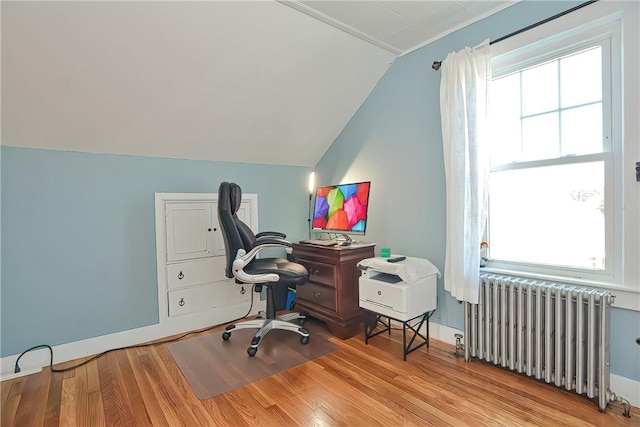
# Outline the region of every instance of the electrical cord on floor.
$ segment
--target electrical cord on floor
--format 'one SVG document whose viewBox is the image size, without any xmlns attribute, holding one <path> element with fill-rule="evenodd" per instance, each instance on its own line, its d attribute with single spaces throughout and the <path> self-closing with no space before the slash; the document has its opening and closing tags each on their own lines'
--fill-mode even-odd
<svg viewBox="0 0 640 427">
<path fill-rule="evenodd" d="M 53 367 L 53 351 L 52 347 L 46 344 L 34 346 L 22 352 L 15 362 L 14 373 L 20 373 L 19 361 L 23 355 L 31 351 L 44 348 L 48 348 L 50 353 L 50 361 L 49 366 L 52 372 L 57 373 L 62 373 L 76 369 L 111 352 L 122 350 L 137 348 L 141 348 L 163 344 L 178 341 L 190 335 L 205 332 L 220 326 L 221 325 L 216 325 L 197 330 L 191 331 L 177 337 L 165 340 L 146 343 L 110 349 L 96 355 L 78 364 L 66 368 L 58 369 Z M 254 294 L 256 286 L 254 283 L 251 293 L 251 301 L 249 309 L 245 315 L 243 316 L 226 323 L 232 323 L 248 317 L 253 307 L 254 301 Z"/>
</svg>

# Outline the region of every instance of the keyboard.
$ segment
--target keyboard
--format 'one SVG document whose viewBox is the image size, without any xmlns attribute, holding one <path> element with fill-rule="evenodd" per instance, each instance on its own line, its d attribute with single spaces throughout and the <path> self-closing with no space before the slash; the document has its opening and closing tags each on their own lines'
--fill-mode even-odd
<svg viewBox="0 0 640 427">
<path fill-rule="evenodd" d="M 337 240 L 333 239 L 310 239 L 306 240 L 302 240 L 301 243 L 311 244 L 315 245 L 324 246 L 334 246 L 337 244 Z"/>
</svg>

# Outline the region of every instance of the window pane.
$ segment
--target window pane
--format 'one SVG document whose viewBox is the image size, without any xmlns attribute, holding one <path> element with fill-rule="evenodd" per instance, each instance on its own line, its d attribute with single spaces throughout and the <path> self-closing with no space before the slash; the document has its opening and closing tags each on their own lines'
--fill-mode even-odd
<svg viewBox="0 0 640 427">
<path fill-rule="evenodd" d="M 516 73 L 493 81 L 491 85 L 490 98 L 490 107 L 489 112 L 491 124 L 491 163 L 495 165 L 512 162 L 520 159 L 521 152 L 520 148 L 521 132 L 520 109 L 520 74 Z"/>
<path fill-rule="evenodd" d="M 535 160 L 559 157 L 559 135 L 558 112 L 551 113 L 527 118 L 522 120 L 522 149 L 523 151 L 522 160 Z"/>
<path fill-rule="evenodd" d="M 601 49 L 598 45 L 598 47 L 569 56 L 560 61 L 561 79 L 561 105 L 563 108 L 588 103 L 602 101 L 602 68 Z"/>
<path fill-rule="evenodd" d="M 526 70 L 522 72 L 522 114 L 525 116 L 558 109 L 558 62 L 555 61 Z"/>
<path fill-rule="evenodd" d="M 599 103 L 583 107 L 580 107 L 562 111 L 561 115 L 562 125 L 562 155 L 565 155 L 576 154 L 574 155 L 595 153 L 603 151 L 603 131 L 602 104 Z"/>
<path fill-rule="evenodd" d="M 491 173 L 489 226 L 491 258 L 495 260 L 522 262 L 593 269 L 604 269 L 605 263 L 604 175 L 604 162 L 595 162 L 496 172 Z"/>
</svg>

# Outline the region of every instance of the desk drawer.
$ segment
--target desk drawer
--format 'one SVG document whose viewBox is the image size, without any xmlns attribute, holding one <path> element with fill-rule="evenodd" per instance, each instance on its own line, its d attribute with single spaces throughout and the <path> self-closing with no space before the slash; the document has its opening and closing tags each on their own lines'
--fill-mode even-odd
<svg viewBox="0 0 640 427">
<path fill-rule="evenodd" d="M 303 259 L 299 260 L 299 262 L 304 265 L 307 269 L 309 273 L 309 281 L 312 282 L 327 285 L 335 288 L 336 284 L 336 268 L 334 265 Z"/>
<path fill-rule="evenodd" d="M 329 288 L 325 286 L 316 285 L 312 283 L 305 283 L 305 284 L 297 287 L 297 297 L 313 303 L 327 308 L 336 312 L 337 303 L 336 305 L 336 293 L 335 288 Z"/>
</svg>

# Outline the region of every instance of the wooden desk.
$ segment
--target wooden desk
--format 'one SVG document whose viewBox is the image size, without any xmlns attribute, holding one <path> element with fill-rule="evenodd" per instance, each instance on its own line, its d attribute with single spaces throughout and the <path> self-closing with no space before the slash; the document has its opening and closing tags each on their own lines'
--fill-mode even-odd
<svg viewBox="0 0 640 427">
<path fill-rule="evenodd" d="M 359 307 L 359 281 L 360 272 L 357 268 L 357 263 L 363 259 L 373 257 L 375 244 L 355 244 L 351 246 L 336 246 L 326 247 L 301 243 L 293 243 L 293 254 L 298 262 L 305 266 L 309 272 L 309 281 L 303 285 L 298 286 L 295 307 L 296 311 L 307 314 L 325 322 L 332 334 L 342 339 L 350 338 L 359 330 L 367 312 Z"/>
</svg>

